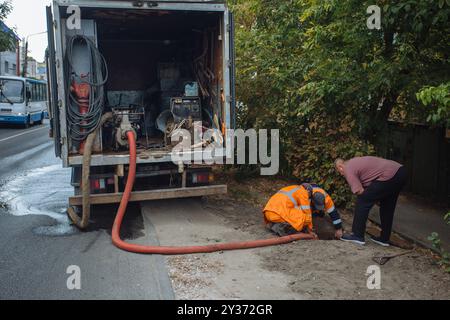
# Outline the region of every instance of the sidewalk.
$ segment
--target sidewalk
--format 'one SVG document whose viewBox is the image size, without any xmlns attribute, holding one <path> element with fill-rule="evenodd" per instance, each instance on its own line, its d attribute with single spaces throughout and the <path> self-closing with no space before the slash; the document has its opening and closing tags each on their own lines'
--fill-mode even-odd
<svg viewBox="0 0 450 320">
<path fill-rule="evenodd" d="M 431 243 L 427 238 L 433 232 L 437 232 L 441 240 L 443 248 L 450 252 L 450 226 L 444 222 L 444 216 L 445 212 L 428 206 L 421 202 L 403 195 L 401 195 L 398 200 L 397 206 L 394 219 L 393 231 L 408 239 L 420 244 L 428 248 L 432 248 Z M 375 205 L 370 214 L 369 219 L 379 225 L 379 207 Z"/>
</svg>

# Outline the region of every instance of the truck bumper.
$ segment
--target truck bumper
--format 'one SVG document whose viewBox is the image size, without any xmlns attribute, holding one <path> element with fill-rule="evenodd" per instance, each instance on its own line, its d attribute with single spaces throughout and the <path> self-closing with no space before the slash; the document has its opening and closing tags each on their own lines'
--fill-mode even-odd
<svg viewBox="0 0 450 320">
<path fill-rule="evenodd" d="M 167 189 L 143 191 L 138 191 L 131 194 L 130 202 L 137 202 L 155 200 L 168 199 L 185 198 L 225 194 L 227 193 L 227 185 L 214 185 L 212 186 L 192 187 L 171 189 Z M 122 198 L 123 193 L 113 193 L 109 194 L 97 194 L 89 196 L 91 205 L 119 203 Z M 69 206 L 82 206 L 82 196 L 69 197 Z"/>
</svg>

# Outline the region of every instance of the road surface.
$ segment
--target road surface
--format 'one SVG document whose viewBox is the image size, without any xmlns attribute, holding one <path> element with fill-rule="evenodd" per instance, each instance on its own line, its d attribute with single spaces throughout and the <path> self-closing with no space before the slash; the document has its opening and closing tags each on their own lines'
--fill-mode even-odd
<svg viewBox="0 0 450 320">
<path fill-rule="evenodd" d="M 95 227 L 82 234 L 68 223 L 66 213 L 67 197 L 73 193 L 70 183 L 70 169 L 63 169 L 60 160 L 55 158 L 52 141 L 48 138 L 48 124 L 25 129 L 10 127 L 0 127 L 0 299 L 173 299 L 174 295 L 163 257 L 140 255 L 120 251 L 111 244 L 110 231 L 116 207 L 96 208 L 93 218 Z M 130 209 L 123 229 L 123 236 L 133 242 L 158 244 L 151 224 L 143 222 L 139 207 L 135 206 Z M 80 270 L 81 289 L 72 288 L 78 284 L 74 279 L 77 273 L 71 270 Z"/>
</svg>

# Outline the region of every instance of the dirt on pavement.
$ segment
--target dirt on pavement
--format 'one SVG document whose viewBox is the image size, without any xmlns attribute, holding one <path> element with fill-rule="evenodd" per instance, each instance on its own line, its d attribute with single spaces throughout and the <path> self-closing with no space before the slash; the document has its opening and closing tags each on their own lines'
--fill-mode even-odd
<svg viewBox="0 0 450 320">
<path fill-rule="evenodd" d="M 415 247 L 412 253 L 395 258 L 381 267 L 381 289 L 371 290 L 367 288 L 367 267 L 377 264 L 371 260 L 374 256 L 395 254 L 406 251 L 395 247 L 384 248 L 368 241 L 364 247 L 340 241 L 319 241 L 300 241 L 285 245 L 256 249 L 171 257 L 167 258 L 170 274 L 177 299 L 450 299 L 450 275 L 444 272 L 431 252 Z M 265 180 L 259 177 L 258 182 L 252 181 L 238 183 L 228 180 L 229 190 L 228 195 L 185 200 L 178 204 L 161 202 L 156 204 L 150 204 L 151 220 L 155 227 L 161 243 L 165 245 L 192 245 L 267 238 L 274 236 L 263 226 L 261 209 L 268 197 L 289 182 L 284 180 Z M 348 231 L 352 218 L 350 213 L 343 213 L 342 217 L 344 222 L 344 226 Z"/>
</svg>

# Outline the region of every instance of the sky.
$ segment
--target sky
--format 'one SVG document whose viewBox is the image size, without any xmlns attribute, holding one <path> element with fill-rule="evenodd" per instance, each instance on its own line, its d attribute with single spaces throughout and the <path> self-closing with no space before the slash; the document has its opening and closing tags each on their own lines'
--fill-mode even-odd
<svg viewBox="0 0 450 320">
<path fill-rule="evenodd" d="M 44 62 L 45 52 L 47 45 L 47 35 L 45 34 L 30 36 L 33 34 L 43 32 L 47 30 L 46 19 L 46 14 L 45 7 L 51 3 L 51 0 L 12 0 L 13 10 L 4 22 L 11 28 L 15 27 L 18 35 L 22 39 L 29 36 L 29 45 L 30 56 L 31 56 L 40 62 Z"/>
</svg>

